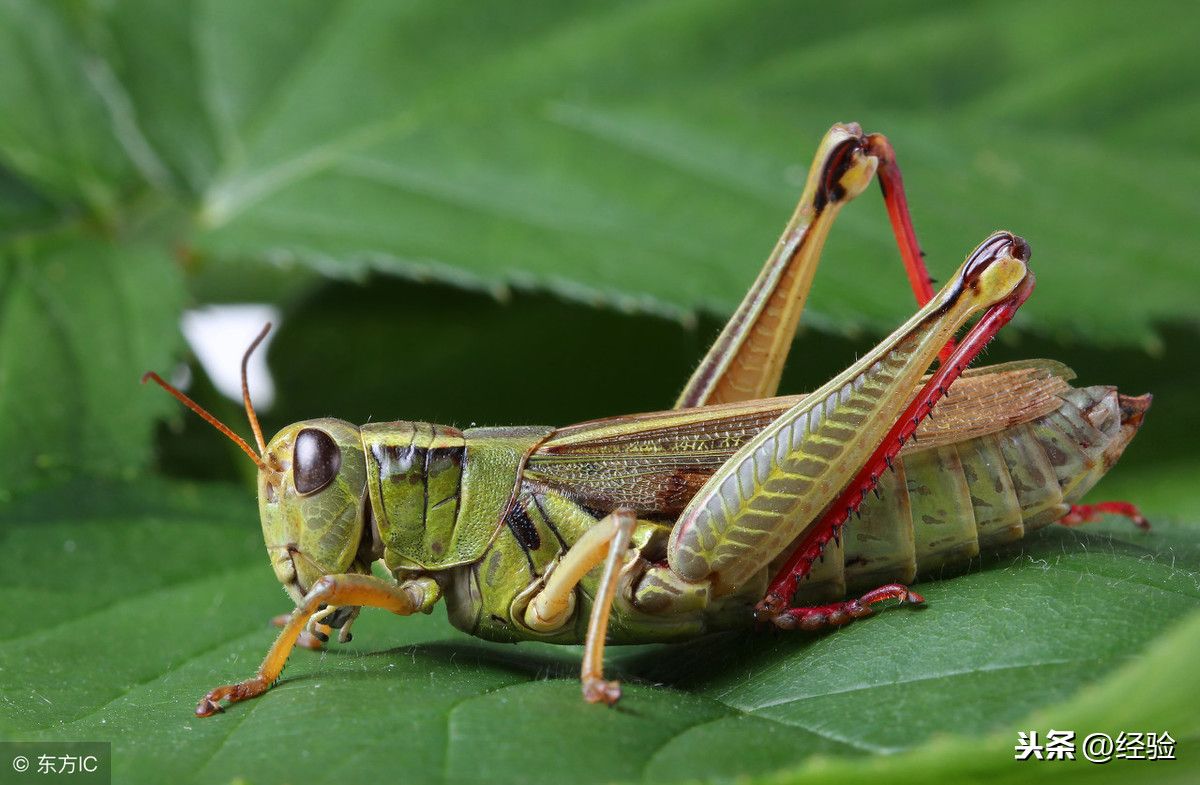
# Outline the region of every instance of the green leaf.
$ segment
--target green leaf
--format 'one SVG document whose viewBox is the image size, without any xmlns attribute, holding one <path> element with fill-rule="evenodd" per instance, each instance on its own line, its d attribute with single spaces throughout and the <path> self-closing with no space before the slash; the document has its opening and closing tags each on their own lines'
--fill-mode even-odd
<svg viewBox="0 0 1200 785">
<path fill-rule="evenodd" d="M 167 396 L 139 396 L 138 379 L 147 369 L 165 369 L 179 344 L 177 316 L 183 300 L 182 281 L 173 264 L 153 248 L 113 244 L 78 231 L 66 230 L 60 233 L 36 235 L 0 245 L 0 445 L 0 496 L 39 483 L 80 473 L 112 477 L 127 476 L 150 462 L 154 420 L 175 409 Z"/>
<path fill-rule="evenodd" d="M 6 564 L 0 584 L 17 625 L 0 643 L 0 734 L 9 738 L 113 740 L 114 782 L 343 782 L 404 778 L 405 782 L 718 781 L 791 770 L 778 781 L 839 781 L 896 771 L 911 780 L 919 768 L 975 775 L 1010 771 L 1017 729 L 1045 731 L 1061 720 L 1081 734 L 1117 730 L 1170 731 L 1179 743 L 1180 769 L 1200 732 L 1190 709 L 1199 694 L 1188 669 L 1197 654 L 1196 624 L 1153 645 L 1145 671 L 1138 660 L 1155 639 L 1200 606 L 1200 538 L 1195 527 L 1165 521 L 1149 534 L 1134 533 L 1125 521 L 1079 530 L 1049 529 L 964 576 L 922 585 L 930 605 L 919 611 L 892 609 L 831 634 L 733 634 L 677 645 L 614 650 L 611 663 L 627 685 L 622 703 L 614 710 L 582 703 L 576 679 L 578 648 L 531 644 L 508 646 L 478 642 L 450 628 L 441 614 L 401 619 L 369 610 L 355 627 L 355 642 L 318 654 L 297 650 L 281 682 L 266 695 L 204 721 L 190 715 L 196 699 L 209 687 L 249 675 L 272 638 L 267 618 L 288 608 L 263 555 L 250 494 L 239 488 L 150 481 L 130 486 L 84 484 L 70 493 L 37 494 L 0 510 Z M 1177 773 L 1145 763 L 1127 773 L 1147 778 Z M 1029 779 L 1059 773 L 1045 762 L 1020 770 Z M 894 759 L 877 753 L 911 751 Z"/>
<path fill-rule="evenodd" d="M 93 56 L 84 44 L 86 21 L 75 5 L 5 1 L 0 7 L 0 90 L 6 109 L 0 116 L 0 158 L 41 194 L 67 212 L 83 206 L 103 217 L 111 219 L 124 190 L 137 179 L 130 152 L 120 144 L 120 133 L 128 128 L 128 107 L 121 101 L 109 64 Z"/>
<path fill-rule="evenodd" d="M 14 0 L 5 6 L 14 38 L 1 81 L 0 157 L 51 198 L 75 199 L 104 213 L 124 194 L 147 188 L 189 207 L 195 219 L 186 242 L 208 260 L 303 265 L 332 276 L 360 277 L 370 270 L 484 288 L 542 287 L 576 299 L 678 316 L 730 312 L 786 220 L 820 134 L 834 121 L 854 120 L 892 135 L 905 169 L 915 216 L 935 277 L 945 278 L 971 247 L 997 226 L 1015 229 L 1032 241 L 1041 288 L 1022 316 L 1030 328 L 1110 343 L 1153 344 L 1155 320 L 1200 317 L 1194 185 L 1200 172 L 1195 122 L 1199 57 L 1191 32 L 1197 11 L 1170 2 L 1099 6 L 1093 3 L 933 3 L 915 10 L 878 0 L 857 4 L 854 14 L 821 14 L 781 1 L 757 5 L 753 14 L 734 1 L 477 5 L 458 3 L 291 2 L 285 13 L 265 0 L 238 3 L 134 1 L 63 7 Z M 848 209 L 828 248 L 832 262 L 818 280 L 808 321 L 839 329 L 889 329 L 912 310 L 878 196 Z M 1118 297 L 1118 288 L 1136 279 L 1137 297 Z"/>
<path fill-rule="evenodd" d="M 581 782 L 763 779 L 778 782 L 1048 778 L 1196 779 L 1189 757 L 1168 768 L 1019 767 L 1010 760 L 1017 730 L 1170 730 L 1184 755 L 1200 738 L 1194 715 L 1200 557 L 1194 479 L 1196 291 L 1197 54 L 1189 24 L 1197 12 L 1171 4 L 936 3 L 915 9 L 875 0 L 833 14 L 803 13 L 793 3 L 673 2 L 502 6 L 422 1 L 404 4 L 193 0 L 50 3 L 2 0 L 0 25 L 0 497 L 60 478 L 73 482 L 0 504 L 0 582 L 13 625 L 0 644 L 0 737 L 113 739 L 117 781 L 363 781 Z M 168 370 L 187 282 L 203 299 L 316 294 L 291 312 L 274 354 L 283 391 L 273 424 L 308 416 L 556 423 L 664 405 L 746 286 L 790 210 L 816 140 L 832 121 L 854 119 L 896 142 L 933 272 L 941 278 L 986 231 L 1005 225 L 1030 237 L 1041 287 L 1021 316 L 1046 342 L 997 348 L 991 359 L 1047 354 L 1076 364 L 1084 379 L 1158 394 L 1147 428 L 1102 492 L 1142 502 L 1159 526 L 1147 536 L 1120 525 L 1046 532 L 963 576 L 924 586 L 928 610 L 891 611 L 827 636 L 736 636 L 611 653 L 627 697 L 614 712 L 580 703 L 577 649 L 482 644 L 450 629 L 440 614 L 408 620 L 368 612 L 350 646 L 298 654 L 275 691 L 206 722 L 189 714 L 204 689 L 251 673 L 273 635 L 264 619 L 289 607 L 264 561 L 250 488 L 145 479 L 135 486 L 110 482 L 146 465 L 152 421 L 175 405 L 158 391 L 132 389 L 143 369 Z M 877 195 L 849 209 L 832 238 L 806 323 L 847 331 L 853 338 L 806 337 L 786 383 L 794 391 L 820 381 L 870 342 L 853 331 L 888 329 L 911 310 Z M 510 288 L 551 290 L 580 301 L 699 320 L 699 330 L 517 294 L 509 307 L 444 288 L 311 289 L 315 276 L 362 279 L 369 274 L 441 280 L 502 295 Z M 177 448 L 207 464 L 195 441 L 233 450 L 193 419 Z M 1099 344 L 1158 345 L 1163 357 L 1071 346 L 1072 336 Z"/>
<path fill-rule="evenodd" d="M 985 781 L 991 783 L 1023 783 L 1034 781 L 1061 783 L 1194 782 L 1197 764 L 1183 758 L 1170 762 L 1158 761 L 1151 770 L 1145 761 L 1118 761 L 1103 765 L 1091 764 L 1078 755 L 1074 762 L 1013 764 L 1013 732 L 989 734 L 986 738 L 941 738 L 908 754 L 873 759 L 866 763 L 826 758 L 788 772 L 762 778 L 759 782 L 832 784 L 877 779 L 898 785 L 936 781 Z M 1200 734 L 1194 709 L 1196 697 L 1190 661 L 1200 649 L 1200 614 L 1193 613 L 1140 656 L 1094 687 L 1083 690 L 1077 698 L 1046 710 L 1038 711 L 1018 727 L 1026 729 L 1065 729 L 1085 727 L 1113 738 L 1133 727 L 1177 728 L 1172 737 L 1194 738 Z"/>
</svg>

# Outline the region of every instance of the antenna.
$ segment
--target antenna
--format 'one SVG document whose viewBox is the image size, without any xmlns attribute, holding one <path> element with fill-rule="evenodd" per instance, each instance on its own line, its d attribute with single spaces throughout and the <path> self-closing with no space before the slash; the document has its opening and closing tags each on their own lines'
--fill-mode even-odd
<svg viewBox="0 0 1200 785">
<path fill-rule="evenodd" d="M 247 378 L 248 359 L 270 331 L 272 325 L 268 322 L 249 346 L 243 356 L 241 366 L 243 401 L 254 436 L 259 449 L 257 454 L 250 445 L 227 426 L 185 394 L 164 380 L 156 373 L 152 371 L 145 373 L 141 380 L 143 384 L 148 380 L 152 380 L 178 400 L 238 445 L 255 463 L 261 471 L 267 468 L 263 458 L 265 451 L 265 445 L 260 425 L 250 397 Z"/>
<path fill-rule="evenodd" d="M 263 328 L 244 353 L 241 364 L 241 380 L 244 405 L 260 454 L 265 453 L 265 444 L 258 418 L 252 404 L 248 386 L 248 375 L 247 371 L 249 358 L 271 330 L 272 324 L 268 321 Z"/>
</svg>

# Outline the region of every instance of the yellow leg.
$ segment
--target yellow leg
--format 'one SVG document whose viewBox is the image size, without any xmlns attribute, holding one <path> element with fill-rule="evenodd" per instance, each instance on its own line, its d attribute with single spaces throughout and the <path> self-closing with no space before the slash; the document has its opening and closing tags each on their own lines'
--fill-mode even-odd
<svg viewBox="0 0 1200 785">
<path fill-rule="evenodd" d="M 622 560 L 628 548 L 636 520 L 632 510 L 621 509 L 607 517 L 613 520 L 616 530 L 609 548 L 601 581 L 594 600 L 586 638 L 581 674 L 582 689 L 585 700 L 592 703 L 602 701 L 609 705 L 615 704 L 620 696 L 620 686 L 618 681 L 604 681 L 603 676 L 603 656 L 612 604 L 615 596 Z"/>
<path fill-rule="evenodd" d="M 618 509 L 586 532 L 570 549 L 552 573 L 545 587 L 530 602 L 525 615 L 526 624 L 535 630 L 550 631 L 560 628 L 570 616 L 574 606 L 574 589 L 585 575 L 603 561 L 605 566 L 594 601 L 588 627 L 581 673 L 582 690 L 586 701 L 613 704 L 620 698 L 620 683 L 603 679 L 603 654 L 611 609 L 620 575 L 620 568 L 636 524 L 636 515 L 629 509 Z"/>
<path fill-rule="evenodd" d="M 426 586 L 413 581 L 398 585 L 369 575 L 342 574 L 321 577 L 314 585 L 291 615 L 254 676 L 237 684 L 218 687 L 208 692 L 196 707 L 195 715 L 203 717 L 222 711 L 221 701 L 237 702 L 263 694 L 279 676 L 290 653 L 311 618 L 321 607 L 334 605 L 380 607 L 401 615 L 409 615 L 421 609 L 425 603 Z"/>
<path fill-rule="evenodd" d="M 842 205 L 862 192 L 874 175 L 878 160 L 864 151 L 866 139 L 857 124 L 836 125 L 828 132 L 820 144 L 811 167 L 806 187 L 787 226 L 750 290 L 688 382 L 675 407 L 684 408 L 775 396 L 785 361 L 830 228 Z"/>
<path fill-rule="evenodd" d="M 318 623 L 315 627 L 317 632 L 311 632 L 307 629 L 303 630 L 297 640 L 295 646 L 315 651 L 322 650 L 332 629 L 325 625 Z M 290 613 L 275 615 L 270 622 L 272 626 L 279 628 L 286 627 L 291 617 Z M 323 633 L 324 639 L 320 636 L 316 633 Z"/>
<path fill-rule="evenodd" d="M 834 125 L 820 143 L 803 193 L 793 215 L 750 290 L 688 382 L 676 403 L 677 409 L 776 396 L 780 379 L 829 229 L 842 206 L 863 192 L 872 178 L 878 176 L 893 229 L 918 305 L 924 306 L 934 294 L 910 217 L 903 182 L 890 142 L 881 134 L 864 134 L 856 123 Z"/>
</svg>

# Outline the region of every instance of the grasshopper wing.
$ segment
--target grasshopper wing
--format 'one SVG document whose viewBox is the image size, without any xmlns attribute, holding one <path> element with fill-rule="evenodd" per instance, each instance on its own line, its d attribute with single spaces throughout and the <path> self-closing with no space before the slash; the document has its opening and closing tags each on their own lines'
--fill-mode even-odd
<svg viewBox="0 0 1200 785">
<path fill-rule="evenodd" d="M 553 490 L 588 508 L 602 513 L 620 506 L 633 507 L 642 518 L 672 522 L 710 476 L 746 442 L 805 396 L 797 395 L 711 406 L 622 416 L 591 421 L 558 429 L 530 455 L 524 475 L 527 481 Z M 916 444 L 909 442 L 908 451 L 964 441 L 1027 422 L 1057 410 L 1074 374 L 1063 364 L 1047 360 L 1032 360 L 971 369 L 952 385 L 949 396 L 940 402 L 933 417 L 922 422 Z"/>
</svg>

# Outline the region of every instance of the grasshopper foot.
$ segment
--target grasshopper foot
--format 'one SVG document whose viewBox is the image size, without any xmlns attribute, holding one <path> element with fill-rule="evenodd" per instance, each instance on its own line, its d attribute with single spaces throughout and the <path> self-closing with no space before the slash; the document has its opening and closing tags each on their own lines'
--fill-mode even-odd
<svg viewBox="0 0 1200 785">
<path fill-rule="evenodd" d="M 856 599 L 826 605 L 783 609 L 764 615 L 764 620 L 769 621 L 779 628 L 788 630 L 799 629 L 810 631 L 830 627 L 842 626 L 856 619 L 874 614 L 873 604 L 895 598 L 900 600 L 902 604 L 923 605 L 925 601 L 923 597 L 900 584 L 889 584 L 873 590 Z"/>
<path fill-rule="evenodd" d="M 597 678 L 583 680 L 582 687 L 583 696 L 588 703 L 597 703 L 602 702 L 610 706 L 616 705 L 621 696 L 620 681 L 609 681 Z"/>
<path fill-rule="evenodd" d="M 1072 505 L 1068 514 L 1061 519 L 1060 523 L 1067 526 L 1075 526 L 1100 520 L 1100 515 L 1105 513 L 1123 516 L 1131 520 L 1135 526 L 1144 531 L 1149 531 L 1151 527 L 1149 522 L 1136 506 L 1128 502 L 1118 501 L 1112 501 L 1092 504 Z"/>
<path fill-rule="evenodd" d="M 264 693 L 271 685 L 261 676 L 257 676 L 234 685 L 224 685 L 209 691 L 198 704 L 195 710 L 196 717 L 206 717 L 225 711 L 220 701 L 227 700 L 230 704 L 258 696 Z"/>
</svg>

